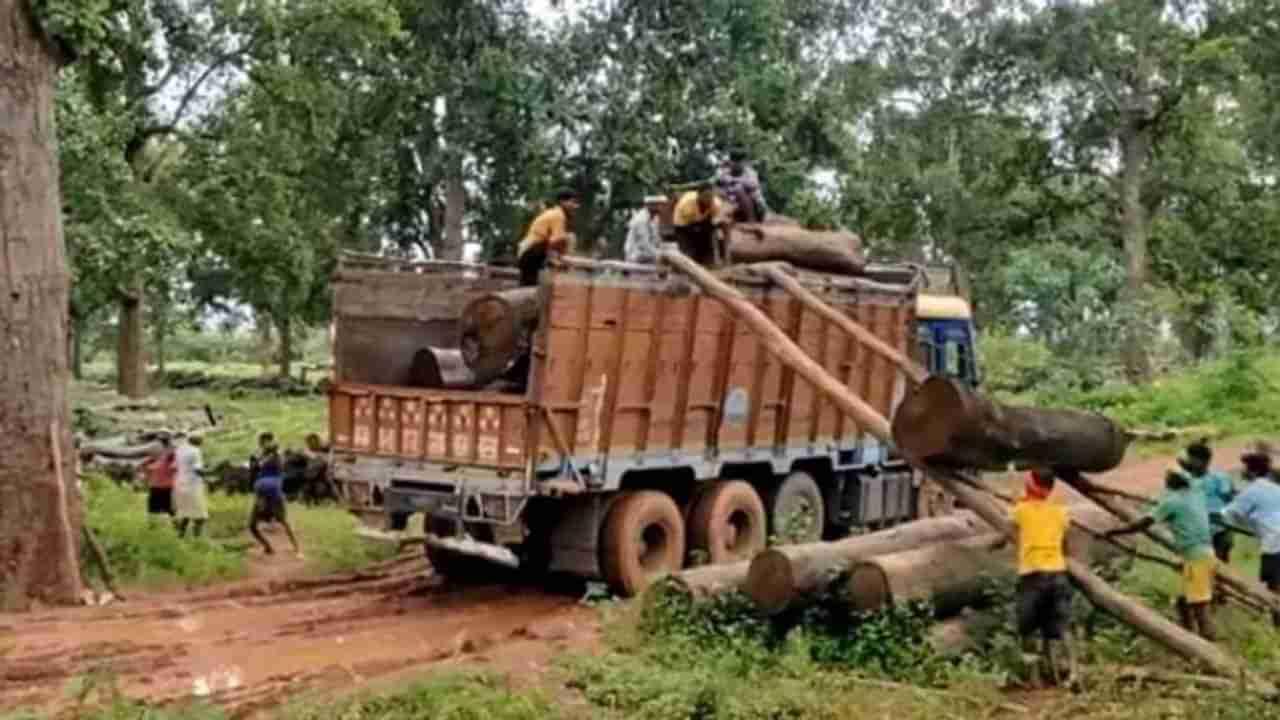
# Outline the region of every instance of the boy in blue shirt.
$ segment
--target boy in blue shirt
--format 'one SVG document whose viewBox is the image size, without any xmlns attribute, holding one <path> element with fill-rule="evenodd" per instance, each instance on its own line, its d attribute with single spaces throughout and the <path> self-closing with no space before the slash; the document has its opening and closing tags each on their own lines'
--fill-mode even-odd
<svg viewBox="0 0 1280 720">
<path fill-rule="evenodd" d="M 1207 439 L 1203 439 L 1189 445 L 1177 462 L 1190 476 L 1194 487 L 1200 491 L 1205 499 L 1206 508 L 1212 520 L 1212 545 L 1219 562 L 1225 564 L 1229 563 L 1233 545 L 1233 535 L 1221 522 L 1220 515 L 1236 494 L 1232 479 L 1224 473 L 1211 470 L 1212 452 Z"/>
<path fill-rule="evenodd" d="M 259 523 L 275 521 L 283 526 L 298 558 L 303 558 L 299 544 L 287 519 L 287 510 L 283 486 L 282 463 L 272 433 L 264 433 L 259 436 L 259 446 L 260 454 L 251 459 L 251 471 L 254 477 L 255 502 L 250 519 L 250 532 L 263 547 L 266 554 L 274 554 L 274 549 L 259 529 Z"/>
</svg>

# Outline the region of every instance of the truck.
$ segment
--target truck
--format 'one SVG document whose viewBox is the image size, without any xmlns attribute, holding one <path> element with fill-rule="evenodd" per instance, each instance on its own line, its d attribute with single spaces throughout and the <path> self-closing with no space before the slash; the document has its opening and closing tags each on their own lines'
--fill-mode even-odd
<svg viewBox="0 0 1280 720">
<path fill-rule="evenodd" d="M 827 400 L 773 357 L 767 347 L 716 301 L 664 267 L 565 258 L 544 271 L 523 392 L 413 387 L 413 356 L 424 347 L 457 347 L 459 316 L 469 301 L 517 285 L 512 269 L 454 263 L 385 261 L 346 256 L 334 277 L 333 379 L 329 394 L 331 471 L 351 509 L 366 516 L 383 514 L 394 530 L 422 514 L 428 562 L 441 575 L 463 575 L 493 562 L 536 574 L 553 572 L 606 581 L 620 595 L 635 595 L 658 577 L 694 563 L 727 563 L 749 559 L 773 537 L 796 543 L 875 529 L 950 510 L 950 502 L 886 446 L 860 430 Z M 955 281 L 940 281 L 926 267 L 871 264 L 860 278 L 796 271 L 795 277 L 813 293 L 934 373 L 949 374 L 975 386 L 978 377 L 971 312 Z M 831 327 L 832 323 L 745 269 L 726 268 L 718 274 L 759 307 L 809 355 L 887 417 L 906 391 L 906 380 L 894 365 Z"/>
</svg>

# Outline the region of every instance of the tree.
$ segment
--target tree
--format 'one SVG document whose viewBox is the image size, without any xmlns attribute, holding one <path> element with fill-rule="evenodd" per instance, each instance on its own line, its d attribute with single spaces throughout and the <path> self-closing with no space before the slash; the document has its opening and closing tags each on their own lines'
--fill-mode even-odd
<svg viewBox="0 0 1280 720">
<path fill-rule="evenodd" d="M 80 587 L 79 562 L 80 502 L 74 479 L 67 390 L 68 272 L 62 237 L 54 120 L 54 89 L 58 69 L 66 53 L 40 29 L 33 6 L 24 0 L 8 0 L 0 6 L 0 105 L 0 154 L 5 169 L 0 175 L 0 336 L 6 358 L 0 365 L 0 511 L 0 610 L 24 610 L 36 602 L 67 603 L 78 601 Z"/>
</svg>

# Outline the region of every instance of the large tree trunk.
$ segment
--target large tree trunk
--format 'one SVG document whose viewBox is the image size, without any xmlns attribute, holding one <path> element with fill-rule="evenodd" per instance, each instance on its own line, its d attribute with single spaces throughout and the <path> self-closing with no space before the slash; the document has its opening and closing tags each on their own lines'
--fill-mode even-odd
<svg viewBox="0 0 1280 720">
<path fill-rule="evenodd" d="M 289 378 L 291 374 L 293 346 L 292 324 L 290 315 L 286 312 L 280 312 L 277 316 L 277 331 L 280 340 L 279 345 L 278 370 L 280 378 Z"/>
<path fill-rule="evenodd" d="M 728 243 L 728 258 L 731 263 L 787 262 L 799 268 L 850 275 L 860 275 L 867 264 L 858 235 L 845 231 L 817 231 L 789 225 L 768 223 L 743 223 L 731 226 Z"/>
<path fill-rule="evenodd" d="M 144 331 L 144 294 L 139 281 L 131 287 L 123 290 L 120 301 L 119 314 L 117 362 L 117 389 L 120 394 L 132 398 L 141 398 L 147 394 Z"/>
<path fill-rule="evenodd" d="M 445 194 L 444 231 L 443 240 L 437 254 L 437 259 L 456 261 L 462 259 L 464 242 L 464 218 L 467 198 L 463 175 L 462 161 L 459 157 L 451 166 L 449 174 L 445 182 Z"/>
<path fill-rule="evenodd" d="M 676 589 L 696 599 L 704 599 L 730 592 L 742 590 L 750 567 L 750 560 L 733 563 L 716 565 L 709 565 L 688 569 L 670 576 L 670 584 Z"/>
<path fill-rule="evenodd" d="M 1002 405 L 975 394 L 953 379 L 934 375 L 909 394 L 897 409 L 892 426 L 895 445 L 907 453 L 930 463 L 965 468 L 1005 469 L 1011 463 L 1027 463 L 1053 467 L 1073 467 L 1081 472 L 1098 473 L 1112 469 L 1122 462 L 1130 437 L 1103 415 L 1071 410 L 1045 409 Z"/>
<path fill-rule="evenodd" d="M 459 325 L 460 329 L 459 344 L 464 359 L 475 375 L 475 382 L 483 385 L 500 377 L 529 352 L 529 342 L 535 328 L 540 308 L 538 288 L 520 288 L 487 294 L 472 301 L 463 310 Z"/>
<path fill-rule="evenodd" d="M 805 598 L 827 590 L 829 585 L 861 559 L 916 548 L 935 543 L 959 540 L 990 531 L 971 513 L 959 513 L 955 515 L 911 522 L 889 529 L 834 542 L 823 542 L 771 548 L 759 554 L 751 561 L 743 590 L 763 613 L 776 614 L 793 608 Z"/>
<path fill-rule="evenodd" d="M 1126 374 L 1133 383 L 1146 384 L 1151 378 L 1149 347 L 1150 332 L 1147 326 L 1149 266 L 1148 248 L 1149 228 L 1148 211 L 1142 199 L 1142 191 L 1151 152 L 1151 131 L 1145 121 L 1145 114 L 1139 111 L 1136 117 L 1127 118 L 1120 134 L 1121 168 L 1120 183 L 1121 205 L 1121 226 L 1126 259 L 1126 282 L 1124 288 L 1124 301 L 1127 326 L 1125 334 L 1124 355 Z"/>
<path fill-rule="evenodd" d="M 431 389 L 466 389 L 475 386 L 475 376 L 467 366 L 460 350 L 446 348 L 426 347 L 417 351 L 413 357 L 409 373 L 408 385 L 412 387 Z"/>
<path fill-rule="evenodd" d="M 762 340 L 765 347 L 779 360 L 825 395 L 844 413 L 856 421 L 860 427 L 885 443 L 893 442 L 889 422 L 863 400 L 830 375 L 743 295 L 679 252 L 663 249 L 660 260 L 687 276 L 711 297 L 721 301 L 728 310 Z M 1068 570 L 1077 587 L 1096 605 L 1147 636 L 1185 657 L 1203 662 L 1221 675 L 1241 679 L 1256 689 L 1275 694 L 1276 688 L 1249 670 L 1241 661 L 1212 643 L 1180 627 L 1163 616 L 1120 593 L 1091 571 L 1087 564 L 1069 560 Z M 994 528 L 1012 540 L 1014 533 L 1008 514 L 990 498 L 963 483 L 959 475 L 949 469 L 928 467 L 921 458 L 908 456 L 908 460 Z"/>
<path fill-rule="evenodd" d="M 0 610 L 26 610 L 34 603 L 73 603 L 80 595 L 79 545 L 81 505 L 73 474 L 62 469 L 74 467 L 67 395 L 67 338 L 69 277 L 64 250 L 54 116 L 54 91 L 58 64 L 50 46 L 42 40 L 28 2 L 20 0 L 0 4 L 0 152 L 0 316 L 4 358 L 0 363 L 0 534 Z"/>
</svg>

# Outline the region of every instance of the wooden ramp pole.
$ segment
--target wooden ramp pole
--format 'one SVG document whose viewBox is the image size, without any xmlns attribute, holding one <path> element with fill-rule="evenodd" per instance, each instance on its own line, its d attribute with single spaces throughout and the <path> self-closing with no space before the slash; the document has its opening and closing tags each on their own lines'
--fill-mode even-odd
<svg viewBox="0 0 1280 720">
<path fill-rule="evenodd" d="M 825 371 L 764 314 L 739 292 L 678 251 L 665 249 L 660 254 L 661 261 L 687 276 L 708 295 L 717 299 L 741 321 L 765 341 L 764 346 L 782 362 L 821 392 L 863 429 L 887 444 L 893 443 L 889 421 Z M 1246 680 L 1253 688 L 1271 694 L 1277 693 L 1274 686 L 1249 672 L 1241 662 L 1217 646 L 1184 629 L 1152 610 L 1124 596 L 1091 571 L 1086 564 L 1069 559 L 1068 571 L 1078 587 L 1095 604 L 1154 640 L 1185 657 L 1203 662 L 1220 675 Z M 922 466 L 918 458 L 908 457 L 910 461 L 995 529 L 1014 540 L 1013 528 L 1007 515 L 992 499 L 965 485 L 961 476 L 953 471 Z"/>
</svg>

